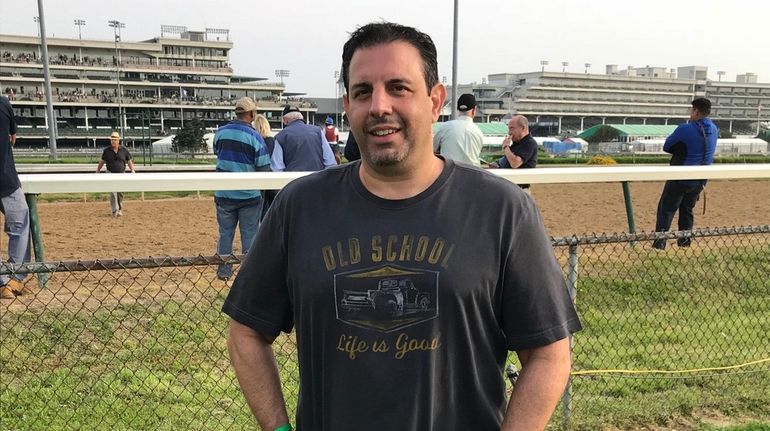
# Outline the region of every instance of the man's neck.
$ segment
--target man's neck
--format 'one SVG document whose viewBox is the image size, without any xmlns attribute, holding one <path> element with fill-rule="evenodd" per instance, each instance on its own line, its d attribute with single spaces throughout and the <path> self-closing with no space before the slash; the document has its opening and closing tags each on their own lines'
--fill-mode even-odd
<svg viewBox="0 0 770 431">
<path fill-rule="evenodd" d="M 415 196 L 429 188 L 441 174 L 445 162 L 431 153 L 425 162 L 418 164 L 418 168 L 411 168 L 407 166 L 402 166 L 390 168 L 375 168 L 368 165 L 363 159 L 360 167 L 359 176 L 365 188 L 373 194 L 383 199 L 396 200 L 408 199 Z"/>
</svg>

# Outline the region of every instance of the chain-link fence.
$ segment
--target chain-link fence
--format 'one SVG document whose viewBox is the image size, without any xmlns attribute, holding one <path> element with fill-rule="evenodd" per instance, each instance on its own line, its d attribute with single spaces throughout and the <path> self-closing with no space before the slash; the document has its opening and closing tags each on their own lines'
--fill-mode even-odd
<svg viewBox="0 0 770 431">
<path fill-rule="evenodd" d="M 628 234 L 553 239 L 556 253 L 562 263 L 585 328 L 574 338 L 574 374 L 551 426 L 575 429 L 621 429 L 674 424 L 678 429 L 695 428 L 710 421 L 770 421 L 766 405 L 770 373 L 770 226 L 700 230 L 685 234 L 657 234 L 671 239 L 665 252 L 649 247 L 656 234 Z M 64 262 L 0 267 L 2 273 L 38 273 L 47 279 L 29 277 L 25 285 L 32 291 L 14 299 L 0 299 L 0 430 L 103 430 L 252 429 L 256 426 L 239 390 L 226 351 L 226 319 L 219 310 L 229 287 L 215 276 L 218 263 L 240 263 L 240 257 L 221 258 L 207 257 Z M 296 409 L 298 374 L 293 337 L 282 336 L 274 343 L 290 414 Z M 691 247 L 677 247 L 675 237 L 691 237 Z"/>
</svg>

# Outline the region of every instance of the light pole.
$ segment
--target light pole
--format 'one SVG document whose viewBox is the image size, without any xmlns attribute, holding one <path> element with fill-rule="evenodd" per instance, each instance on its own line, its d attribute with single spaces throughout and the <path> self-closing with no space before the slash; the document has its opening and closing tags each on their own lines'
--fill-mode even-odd
<svg viewBox="0 0 770 431">
<path fill-rule="evenodd" d="M 281 86 L 283 87 L 283 90 L 280 97 L 282 98 L 283 96 L 283 91 L 285 91 L 285 86 L 283 80 L 283 78 L 291 76 L 290 75 L 290 71 L 285 69 L 276 69 L 275 72 L 275 76 L 280 78 L 281 82 Z"/>
<path fill-rule="evenodd" d="M 86 21 L 82 19 L 75 19 L 74 22 L 74 26 L 75 24 L 78 28 L 78 33 L 80 46 L 79 47 L 79 56 L 81 64 L 83 62 L 82 49 L 82 28 L 86 23 Z"/>
<path fill-rule="evenodd" d="M 39 57 L 43 64 L 44 80 L 44 85 L 46 100 L 46 107 L 48 126 L 49 139 L 50 159 L 57 160 L 57 124 L 53 108 L 50 78 L 49 62 L 47 46 L 44 13 L 42 0 L 38 0 L 38 17 L 35 17 L 35 22 L 40 24 L 38 28 L 40 41 L 39 49 L 42 49 L 42 53 Z"/>
<path fill-rule="evenodd" d="M 41 38 L 41 33 L 39 24 L 40 20 L 39 16 L 35 16 L 34 15 L 33 20 L 35 23 L 36 28 L 37 32 L 37 36 L 40 41 Z M 37 59 L 39 60 L 41 59 L 41 55 L 40 44 L 38 44 L 38 53 Z"/>
<path fill-rule="evenodd" d="M 722 71 L 717 71 L 718 79 L 719 82 L 721 82 L 722 76 L 726 74 L 726 72 Z"/>
<path fill-rule="evenodd" d="M 585 68 L 585 73 L 588 74 L 588 70 L 591 66 L 591 64 L 590 63 L 586 63 L 584 64 Z"/>
<path fill-rule="evenodd" d="M 288 70 L 282 69 L 279 69 L 275 70 L 275 76 L 280 78 L 281 82 L 282 87 L 284 84 L 283 78 L 291 76 L 290 75 L 290 71 Z"/>
<path fill-rule="evenodd" d="M 563 73 L 566 73 L 566 67 L 570 64 L 566 61 L 564 61 L 561 63 L 563 67 Z"/>
<path fill-rule="evenodd" d="M 544 72 L 544 68 L 549 64 L 549 61 L 547 60 L 542 60 L 540 61 L 541 67 L 541 72 Z"/>
<path fill-rule="evenodd" d="M 118 106 L 119 125 L 121 132 L 121 138 L 125 140 L 125 118 L 122 106 L 122 90 L 120 80 L 120 66 L 121 60 L 119 46 L 118 44 L 121 40 L 121 34 L 120 29 L 125 28 L 125 23 L 116 20 L 108 21 L 108 26 L 114 29 L 114 34 L 116 57 L 116 71 Z"/>
<path fill-rule="evenodd" d="M 334 72 L 335 84 L 335 116 L 336 124 L 339 125 L 339 110 L 340 112 L 339 105 L 339 78 L 340 74 L 339 71 L 335 70 Z"/>
</svg>

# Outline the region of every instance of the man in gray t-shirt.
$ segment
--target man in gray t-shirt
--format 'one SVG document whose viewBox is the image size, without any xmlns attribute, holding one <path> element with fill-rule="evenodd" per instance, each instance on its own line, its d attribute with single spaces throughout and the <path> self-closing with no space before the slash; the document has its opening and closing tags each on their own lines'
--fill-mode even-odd
<svg viewBox="0 0 770 431">
<path fill-rule="evenodd" d="M 222 308 L 231 318 L 227 347 L 244 395 L 262 430 L 291 430 L 271 344 L 280 333 L 295 330 L 301 379 L 296 422 L 297 430 L 484 430 L 544 428 L 568 379 L 570 368 L 569 335 L 581 327 L 534 202 L 513 184 L 477 168 L 436 157 L 432 152 L 431 125 L 437 118 L 447 92 L 437 80 L 435 49 L 430 38 L 414 29 L 390 23 L 376 23 L 355 30 L 343 51 L 343 78 L 348 91 L 343 103 L 362 153 L 361 161 L 331 168 L 294 181 L 277 196 L 260 229 Z M 516 351 L 524 367 L 510 401 L 506 401 L 503 367 L 509 351 Z M 500 197 L 490 204 L 478 190 Z"/>
</svg>

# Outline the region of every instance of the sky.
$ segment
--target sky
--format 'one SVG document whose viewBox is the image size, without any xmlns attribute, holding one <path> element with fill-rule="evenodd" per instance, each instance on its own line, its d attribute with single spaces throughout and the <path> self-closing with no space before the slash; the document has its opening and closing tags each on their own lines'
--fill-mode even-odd
<svg viewBox="0 0 770 431">
<path fill-rule="evenodd" d="M 459 0 L 458 82 L 462 84 L 481 81 L 489 74 L 540 71 L 542 59 L 550 62 L 545 70 L 562 71 L 562 62 L 569 62 L 568 72 L 583 73 L 585 63 L 591 63 L 590 73 L 604 73 L 606 64 L 617 64 L 619 68 L 653 66 L 671 68 L 693 65 L 707 66 L 709 78 L 718 80 L 717 71 L 725 71 L 722 81 L 735 81 L 735 74 L 757 73 L 759 82 L 770 82 L 770 36 L 767 32 L 767 18 L 770 14 L 770 2 L 755 0 L 706 0 L 698 2 L 669 0 L 626 1 L 620 0 L 545 0 L 524 2 L 512 0 Z M 74 19 L 84 19 L 83 38 L 112 40 L 113 31 L 106 22 L 115 19 L 126 23 L 122 35 L 124 41 L 139 41 L 159 36 L 161 24 L 187 26 L 190 31 L 208 28 L 228 28 L 234 45 L 230 59 L 236 74 L 266 78 L 276 82 L 275 69 L 289 69 L 290 76 L 284 79 L 287 91 L 306 93 L 308 97 L 335 97 L 334 72 L 340 68 L 342 47 L 353 29 L 369 22 L 386 20 L 416 27 L 432 37 L 438 49 L 439 73 L 451 86 L 454 0 L 328 0 L 318 1 L 298 0 L 233 2 L 193 0 L 43 0 L 48 37 L 78 37 Z M 0 34 L 38 35 L 33 17 L 38 15 L 37 0 L 0 0 Z"/>
</svg>

